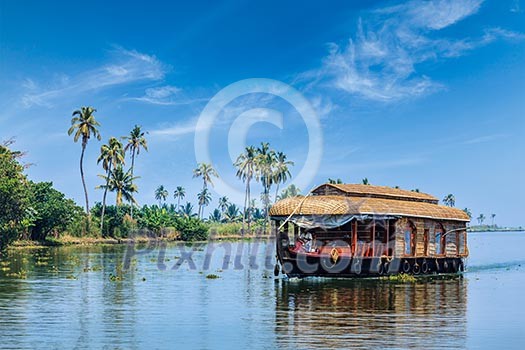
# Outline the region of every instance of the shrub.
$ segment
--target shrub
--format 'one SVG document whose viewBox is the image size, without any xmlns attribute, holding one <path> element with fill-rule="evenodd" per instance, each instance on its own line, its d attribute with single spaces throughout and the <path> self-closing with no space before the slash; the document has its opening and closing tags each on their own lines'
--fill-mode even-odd
<svg viewBox="0 0 525 350">
<path fill-rule="evenodd" d="M 176 227 L 176 215 L 165 208 L 160 208 L 156 206 L 148 207 L 146 206 L 141 209 L 140 217 L 138 219 L 139 227 L 148 229 L 154 232 L 160 236 L 162 228 L 171 227 Z"/>
<path fill-rule="evenodd" d="M 180 234 L 180 238 L 184 241 L 202 241 L 208 239 L 208 225 L 197 218 L 189 217 L 180 217 L 175 220 L 175 226 L 177 230 Z"/>
<path fill-rule="evenodd" d="M 33 240 L 44 240 L 51 232 L 63 232 L 72 223 L 77 219 L 83 217 L 83 212 L 82 208 L 78 206 L 70 199 L 66 199 L 64 194 L 53 188 L 53 184 L 49 182 L 34 183 L 30 181 L 31 201 L 30 205 L 33 210 L 33 220 L 30 237 Z"/>
<path fill-rule="evenodd" d="M 239 235 L 241 234 L 242 224 L 240 223 L 215 223 L 210 225 L 210 232 L 214 232 L 218 236 L 224 236 Z M 247 225 L 246 228 L 247 230 Z"/>
<path fill-rule="evenodd" d="M 11 151 L 6 147 L 0 144 L 0 250 L 4 248 L 16 238 L 20 232 L 31 225 L 31 220 L 24 220 L 29 207 L 29 189 L 28 182 L 23 172 L 23 167 L 17 160 L 16 153 Z"/>
<path fill-rule="evenodd" d="M 75 217 L 73 221 L 69 224 L 66 230 L 67 234 L 77 237 L 90 236 L 100 236 L 99 227 L 99 219 L 93 216 L 90 218 L 83 214 Z"/>
</svg>

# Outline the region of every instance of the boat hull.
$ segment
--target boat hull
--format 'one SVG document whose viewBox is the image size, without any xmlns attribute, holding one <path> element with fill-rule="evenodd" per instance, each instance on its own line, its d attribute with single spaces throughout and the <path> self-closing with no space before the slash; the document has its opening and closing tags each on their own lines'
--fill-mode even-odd
<svg viewBox="0 0 525 350">
<path fill-rule="evenodd" d="M 354 278 L 361 277 L 379 277 L 399 274 L 403 273 L 413 275 L 424 275 L 448 273 L 458 273 L 464 271 L 464 263 L 462 258 L 456 257 L 440 257 L 436 258 L 420 257 L 393 258 L 383 257 L 359 257 L 351 258 L 341 257 L 336 261 L 330 256 L 324 256 L 315 257 L 298 254 L 289 254 L 290 257 L 280 257 L 281 272 L 290 277 L 304 277 L 313 276 Z"/>
</svg>

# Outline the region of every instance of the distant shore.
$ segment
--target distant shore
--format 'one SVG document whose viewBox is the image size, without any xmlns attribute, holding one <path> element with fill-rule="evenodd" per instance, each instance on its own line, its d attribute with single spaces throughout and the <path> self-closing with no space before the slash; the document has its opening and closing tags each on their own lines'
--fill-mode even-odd
<svg viewBox="0 0 525 350">
<path fill-rule="evenodd" d="M 521 227 L 503 227 L 495 226 L 483 225 L 481 226 L 472 226 L 467 228 L 468 233 L 469 232 L 521 232 L 525 231 L 525 228 Z"/>
</svg>

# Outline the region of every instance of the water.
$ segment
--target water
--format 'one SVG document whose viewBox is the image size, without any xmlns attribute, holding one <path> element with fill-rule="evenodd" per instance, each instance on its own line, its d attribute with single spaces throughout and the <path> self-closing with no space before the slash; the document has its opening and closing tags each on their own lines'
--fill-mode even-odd
<svg viewBox="0 0 525 350">
<path fill-rule="evenodd" d="M 246 348 L 263 349 L 330 348 L 524 348 L 525 342 L 523 291 L 525 284 L 525 233 L 474 233 L 469 235 L 470 257 L 468 261 L 469 271 L 461 278 L 427 281 L 414 284 L 396 284 L 375 280 L 340 280 L 315 278 L 302 280 L 273 279 L 271 269 L 264 270 L 265 254 L 273 254 L 264 243 L 244 243 L 244 250 L 259 248 L 253 262 L 261 266 L 250 269 L 247 255 L 241 262 L 244 269 L 235 268 L 233 261 L 223 270 L 222 249 L 214 253 L 209 269 L 204 270 L 206 246 L 185 247 L 171 244 L 160 257 L 166 269 L 159 269 L 159 250 L 143 251 L 131 259 L 129 271 L 120 272 L 120 267 L 126 255 L 127 246 L 67 247 L 14 251 L 1 264 L 0 281 L 0 348 L 120 348 L 124 349 L 163 348 Z M 195 269 L 191 269 L 187 261 L 174 270 L 179 257 L 185 257 L 191 249 Z M 28 276 L 25 280 L 5 275 L 20 271 Z M 218 279 L 205 278 L 210 273 L 218 275 Z M 237 242 L 231 246 L 234 252 L 240 247 Z"/>
</svg>

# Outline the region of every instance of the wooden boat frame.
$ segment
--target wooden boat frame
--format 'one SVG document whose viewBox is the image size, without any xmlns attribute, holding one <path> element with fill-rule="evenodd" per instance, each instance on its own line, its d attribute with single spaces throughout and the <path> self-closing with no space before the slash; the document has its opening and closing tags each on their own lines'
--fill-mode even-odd
<svg viewBox="0 0 525 350">
<path fill-rule="evenodd" d="M 410 274 L 457 273 L 465 270 L 464 260 L 468 255 L 466 223 L 470 220 L 462 210 L 438 205 L 438 199 L 427 194 L 377 186 L 359 185 L 342 185 L 324 184 L 313 190 L 310 196 L 290 198 L 278 202 L 269 210 L 276 241 L 276 252 L 281 272 L 290 277 L 321 276 L 344 277 L 374 277 L 403 273 Z"/>
</svg>

